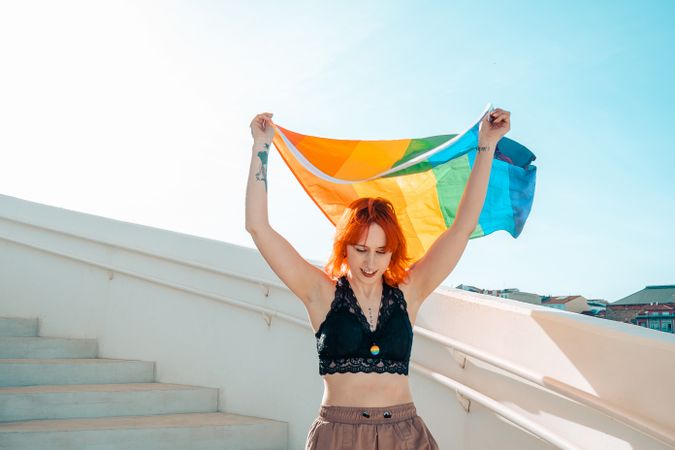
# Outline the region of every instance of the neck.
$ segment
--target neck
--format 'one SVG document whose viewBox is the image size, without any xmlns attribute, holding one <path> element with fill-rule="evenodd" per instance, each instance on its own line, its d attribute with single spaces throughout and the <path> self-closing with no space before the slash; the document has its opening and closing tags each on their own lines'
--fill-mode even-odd
<svg viewBox="0 0 675 450">
<path fill-rule="evenodd" d="M 363 297 L 370 299 L 376 298 L 379 299 L 383 288 L 383 276 L 379 276 L 374 278 L 368 282 L 362 281 L 357 278 L 355 278 L 350 270 L 346 276 L 353 291 L 363 295 Z"/>
</svg>

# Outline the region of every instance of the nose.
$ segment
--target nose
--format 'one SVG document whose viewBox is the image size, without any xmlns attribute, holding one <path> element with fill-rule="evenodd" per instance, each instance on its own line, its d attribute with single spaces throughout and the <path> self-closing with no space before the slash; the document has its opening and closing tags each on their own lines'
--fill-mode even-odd
<svg viewBox="0 0 675 450">
<path fill-rule="evenodd" d="M 368 254 L 367 259 L 368 264 L 371 270 L 375 260 L 375 254 L 371 252 L 371 253 Z"/>
</svg>

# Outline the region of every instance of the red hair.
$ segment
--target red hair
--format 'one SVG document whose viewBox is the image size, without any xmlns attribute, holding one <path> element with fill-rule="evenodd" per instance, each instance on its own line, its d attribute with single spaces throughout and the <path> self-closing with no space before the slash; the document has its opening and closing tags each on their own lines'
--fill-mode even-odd
<svg viewBox="0 0 675 450">
<path fill-rule="evenodd" d="M 337 224 L 332 253 L 324 268 L 328 275 L 336 279 L 346 274 L 349 269 L 346 256 L 347 252 L 347 245 L 357 244 L 364 233 L 373 223 L 377 223 L 384 231 L 386 238 L 385 250 L 393 253 L 388 267 L 383 274 L 386 283 L 395 287 L 407 278 L 407 269 L 411 260 L 407 255 L 406 241 L 399 224 L 392 203 L 386 199 L 378 197 L 379 198 L 360 198 L 352 202 L 345 210 Z"/>
</svg>

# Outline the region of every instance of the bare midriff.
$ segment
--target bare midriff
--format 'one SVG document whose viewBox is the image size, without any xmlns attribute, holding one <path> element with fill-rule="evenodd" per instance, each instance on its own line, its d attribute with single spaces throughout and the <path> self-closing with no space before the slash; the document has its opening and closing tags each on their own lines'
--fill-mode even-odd
<svg viewBox="0 0 675 450">
<path fill-rule="evenodd" d="M 371 407 L 381 407 L 404 403 L 408 403 L 413 401 L 409 385 L 409 376 L 395 373 L 339 373 L 323 375 L 324 385 L 324 393 L 321 405 L 340 406 Z"/>
</svg>

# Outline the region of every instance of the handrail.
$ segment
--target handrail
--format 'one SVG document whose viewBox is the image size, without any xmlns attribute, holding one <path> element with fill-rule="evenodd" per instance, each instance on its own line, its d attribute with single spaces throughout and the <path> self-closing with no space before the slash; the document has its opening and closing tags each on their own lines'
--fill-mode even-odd
<svg viewBox="0 0 675 450">
<path fill-rule="evenodd" d="M 262 283 L 257 278 L 246 275 L 183 259 L 175 258 L 168 256 L 150 252 L 97 238 L 73 233 L 39 224 L 21 220 L 6 216 L 0 215 L 1 219 L 63 235 L 87 241 L 98 244 L 121 249 L 134 253 L 198 269 L 221 275 L 229 276 L 237 278 L 257 284 L 262 284 L 284 290 L 288 290 L 285 284 L 272 281 L 266 281 Z"/>
<path fill-rule="evenodd" d="M 456 393 L 473 400 L 511 422 L 523 428 L 543 440 L 559 448 L 566 450 L 582 450 L 582 448 L 570 442 L 523 415 L 511 410 L 492 398 L 447 376 L 431 370 L 417 363 L 411 362 L 411 368 L 417 371 L 426 377 L 450 389 L 454 389 Z"/>
<path fill-rule="evenodd" d="M 606 415 L 669 446 L 675 446 L 675 437 L 669 430 L 647 422 L 638 417 L 599 398 L 554 379 L 552 383 L 545 384 L 537 374 L 507 362 L 471 346 L 415 325 L 414 329 L 420 334 L 441 345 L 458 350 L 477 359 L 534 383 L 542 387 L 564 395 Z M 278 317 L 311 329 L 309 322 L 272 309 L 258 306 L 177 284 L 100 263 L 76 256 L 48 249 L 0 235 L 0 239 L 6 240 L 71 259 L 85 262 L 94 266 L 146 280 L 155 283 L 234 305 L 240 307 L 261 312 L 269 326 L 271 317 Z M 156 254 L 118 244 L 26 222 L 4 216 L 0 216 L 3 219 L 108 246 L 119 248 L 150 257 L 166 260 L 175 263 L 205 270 L 210 272 L 241 279 L 265 287 L 272 286 L 288 292 L 287 287 L 283 284 L 273 282 L 261 281 L 253 277 L 208 266 L 193 262 Z"/>
<path fill-rule="evenodd" d="M 551 378 L 549 383 L 544 382 L 539 374 L 511 363 L 503 359 L 456 340 L 429 330 L 416 326 L 414 327 L 418 333 L 439 344 L 463 353 L 545 388 L 573 399 L 629 426 L 634 429 L 660 441 L 667 445 L 672 446 L 674 441 L 669 434 L 669 430 L 654 426 L 644 421 L 638 416 L 612 405 L 597 397 L 593 396 L 566 383 Z"/>
<path fill-rule="evenodd" d="M 278 317 L 301 326 L 307 326 L 309 322 L 270 308 L 260 306 L 230 298 L 219 294 L 212 293 L 180 284 L 160 279 L 133 271 L 122 269 L 109 264 L 100 263 L 89 259 L 31 244 L 18 240 L 4 236 L 0 236 L 0 240 L 4 240 L 65 258 L 88 264 L 92 266 L 133 277 L 177 290 L 201 296 L 245 309 L 262 312 L 268 325 L 272 322 L 266 319 L 269 317 Z"/>
</svg>

